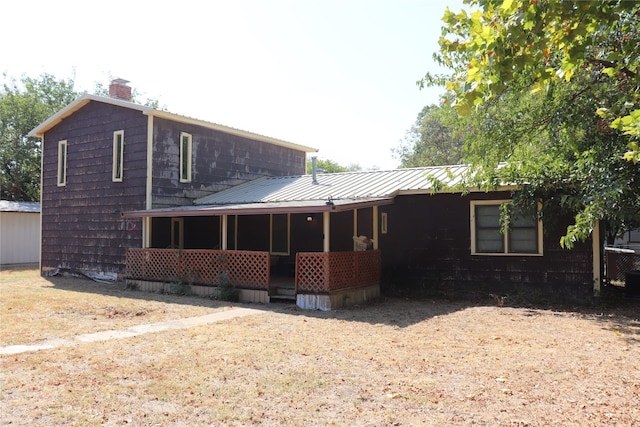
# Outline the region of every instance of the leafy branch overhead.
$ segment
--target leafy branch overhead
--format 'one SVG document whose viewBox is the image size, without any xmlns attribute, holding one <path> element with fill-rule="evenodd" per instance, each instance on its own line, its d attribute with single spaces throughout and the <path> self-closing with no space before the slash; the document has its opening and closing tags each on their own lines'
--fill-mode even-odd
<svg viewBox="0 0 640 427">
<path fill-rule="evenodd" d="M 443 18 L 444 25 L 440 41 L 440 52 L 434 56 L 437 62 L 455 70 L 451 79 L 427 75 L 419 84 L 440 82 L 456 94 L 456 106 L 464 113 L 510 90 L 513 83 L 524 73 L 532 79 L 531 90 L 535 93 L 546 93 L 554 82 L 563 81 L 568 82 L 581 70 L 606 76 L 621 85 L 631 84 L 632 88 L 625 108 L 618 112 L 620 121 L 611 123 L 613 127 L 624 131 L 635 141 L 640 140 L 639 80 L 638 75 L 640 60 L 640 3 L 631 1 L 466 0 L 465 4 L 478 9 L 456 13 L 447 9 Z M 629 146 L 625 158 L 637 163 L 640 159 L 637 141 Z"/>
<path fill-rule="evenodd" d="M 442 108 L 453 105 L 458 113 L 464 140 L 464 161 L 473 166 L 475 183 L 488 188 L 498 182 L 518 183 L 520 190 L 514 193 L 514 202 L 524 204 L 543 199 L 543 220 L 555 219 L 560 212 L 573 213 L 574 223 L 569 225 L 561 244 L 569 248 L 588 237 L 597 221 L 604 221 L 609 238 L 623 230 L 640 225 L 640 14 L 640 3 L 628 1 L 493 0 L 465 0 L 466 9 L 456 13 L 448 9 L 444 12 L 440 49 L 434 56 L 435 61 L 448 69 L 450 74 L 438 75 L 427 74 L 418 85 L 443 85 L 447 91 Z"/>
</svg>

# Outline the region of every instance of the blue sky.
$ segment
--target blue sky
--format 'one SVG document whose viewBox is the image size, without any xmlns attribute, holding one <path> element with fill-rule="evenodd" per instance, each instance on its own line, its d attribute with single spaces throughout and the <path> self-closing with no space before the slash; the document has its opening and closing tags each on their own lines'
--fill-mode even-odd
<svg viewBox="0 0 640 427">
<path fill-rule="evenodd" d="M 333 160 L 343 165 L 358 164 L 363 168 L 393 169 L 400 162 L 392 157 L 391 149 L 398 146 L 423 106 L 438 102 L 441 89 L 418 90 L 415 82 L 428 71 L 439 72 L 431 58 L 437 47 L 443 12 L 448 5 L 454 12 L 462 8 L 462 0 L 297 0 L 129 1 L 115 0 L 59 1 L 11 1 L 2 4 L 0 71 L 16 78 L 24 74 L 34 77 L 46 72 L 61 78 L 75 78 L 76 90 L 92 92 L 97 82 L 107 86 L 111 77 L 125 78 L 144 97 L 158 99 L 169 111 L 317 148 L 319 158 Z"/>
</svg>

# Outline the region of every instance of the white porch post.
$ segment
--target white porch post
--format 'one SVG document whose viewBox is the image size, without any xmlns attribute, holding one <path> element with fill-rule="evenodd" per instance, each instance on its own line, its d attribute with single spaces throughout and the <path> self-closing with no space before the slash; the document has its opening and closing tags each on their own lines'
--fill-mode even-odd
<svg viewBox="0 0 640 427">
<path fill-rule="evenodd" d="M 150 248 L 151 242 L 151 228 L 152 218 L 150 217 L 144 217 L 142 220 L 142 247 L 145 248 Z"/>
<path fill-rule="evenodd" d="M 221 245 L 221 249 L 226 251 L 227 247 L 228 224 L 228 215 L 224 214 L 221 218 L 222 222 Z"/>
<path fill-rule="evenodd" d="M 599 296 L 601 291 L 601 255 L 600 232 L 600 222 L 596 221 L 593 228 L 592 233 L 592 246 L 593 268 L 593 288 L 594 296 Z"/>
<path fill-rule="evenodd" d="M 378 249 L 378 215 L 379 215 L 378 210 L 378 206 L 373 206 L 373 238 L 372 236 L 373 242 L 373 249 L 376 250 Z"/>
<path fill-rule="evenodd" d="M 358 236 L 358 231 L 357 227 L 358 223 L 358 210 L 356 207 L 353 211 L 353 236 L 356 237 Z M 354 239 L 353 244 L 353 251 L 357 250 L 356 249 L 356 242 Z"/>
<path fill-rule="evenodd" d="M 330 252 L 330 212 L 326 211 L 324 212 L 323 213 L 323 251 L 326 252 Z"/>
</svg>

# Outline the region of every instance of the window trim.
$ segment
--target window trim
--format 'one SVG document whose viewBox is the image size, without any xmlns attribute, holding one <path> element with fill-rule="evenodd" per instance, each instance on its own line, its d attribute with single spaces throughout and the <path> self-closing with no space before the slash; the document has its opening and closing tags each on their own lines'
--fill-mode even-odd
<svg viewBox="0 0 640 427">
<path fill-rule="evenodd" d="M 470 220 L 471 242 L 471 255 L 486 256 L 531 256 L 535 257 L 544 255 L 543 240 L 543 223 L 539 218 L 537 221 L 537 252 L 533 253 L 509 252 L 509 230 L 502 234 L 504 240 L 503 241 L 504 252 L 478 252 L 477 247 L 476 225 L 475 216 L 476 206 L 485 206 L 490 205 L 499 206 L 505 203 L 512 203 L 512 200 L 508 199 L 503 199 L 499 200 L 472 200 L 470 203 Z M 539 202 L 537 207 L 538 211 L 542 208 Z"/>
<path fill-rule="evenodd" d="M 66 186 L 67 181 L 66 177 L 67 161 L 67 140 L 62 140 L 58 142 L 58 157 L 57 180 L 57 186 L 62 187 Z"/>
<path fill-rule="evenodd" d="M 114 182 L 123 182 L 123 175 L 124 169 L 123 165 L 124 161 L 124 147 L 125 143 L 124 138 L 124 130 L 120 130 L 113 133 L 113 157 L 112 180 Z"/>
<path fill-rule="evenodd" d="M 192 135 L 185 132 L 181 132 L 179 142 L 180 153 L 179 160 L 179 178 L 181 183 L 188 183 L 192 181 Z M 185 153 L 184 138 L 187 138 L 187 148 L 186 146 L 187 153 Z M 186 170 L 183 169 L 186 167 Z"/>
<path fill-rule="evenodd" d="M 285 214 L 270 214 L 270 254 L 275 255 L 281 255 L 286 256 L 290 255 L 291 245 L 290 235 L 291 225 L 291 217 L 290 219 L 291 214 L 287 213 Z M 287 249 L 285 253 L 281 251 L 277 252 L 273 250 L 274 242 L 274 215 L 286 215 L 286 223 L 287 221 L 286 228 L 287 228 L 286 233 Z"/>
</svg>

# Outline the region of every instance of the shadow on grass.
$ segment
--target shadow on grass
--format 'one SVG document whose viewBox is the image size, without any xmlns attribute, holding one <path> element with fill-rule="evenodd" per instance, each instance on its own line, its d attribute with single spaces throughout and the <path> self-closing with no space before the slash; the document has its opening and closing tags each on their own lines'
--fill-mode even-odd
<svg viewBox="0 0 640 427">
<path fill-rule="evenodd" d="M 588 304 L 572 305 L 557 303 L 523 303 L 500 298 L 490 294 L 471 298 L 447 298 L 443 297 L 423 298 L 394 298 L 381 297 L 373 300 L 366 304 L 325 312 L 299 309 L 292 303 L 272 303 L 268 304 L 246 303 L 231 303 L 200 296 L 165 294 L 127 289 L 124 282 L 103 283 L 82 277 L 61 275 L 45 278 L 54 288 L 67 291 L 93 293 L 116 297 L 213 308 L 232 306 L 242 306 L 260 310 L 279 312 L 292 315 L 319 318 L 329 318 L 375 324 L 382 324 L 404 328 L 435 317 L 443 316 L 472 307 L 485 307 L 496 306 L 510 308 L 553 311 L 573 314 L 603 323 L 602 327 L 625 335 L 631 344 L 640 345 L 640 300 L 630 298 L 617 288 L 609 286 L 603 288 L 602 297 Z"/>
</svg>

